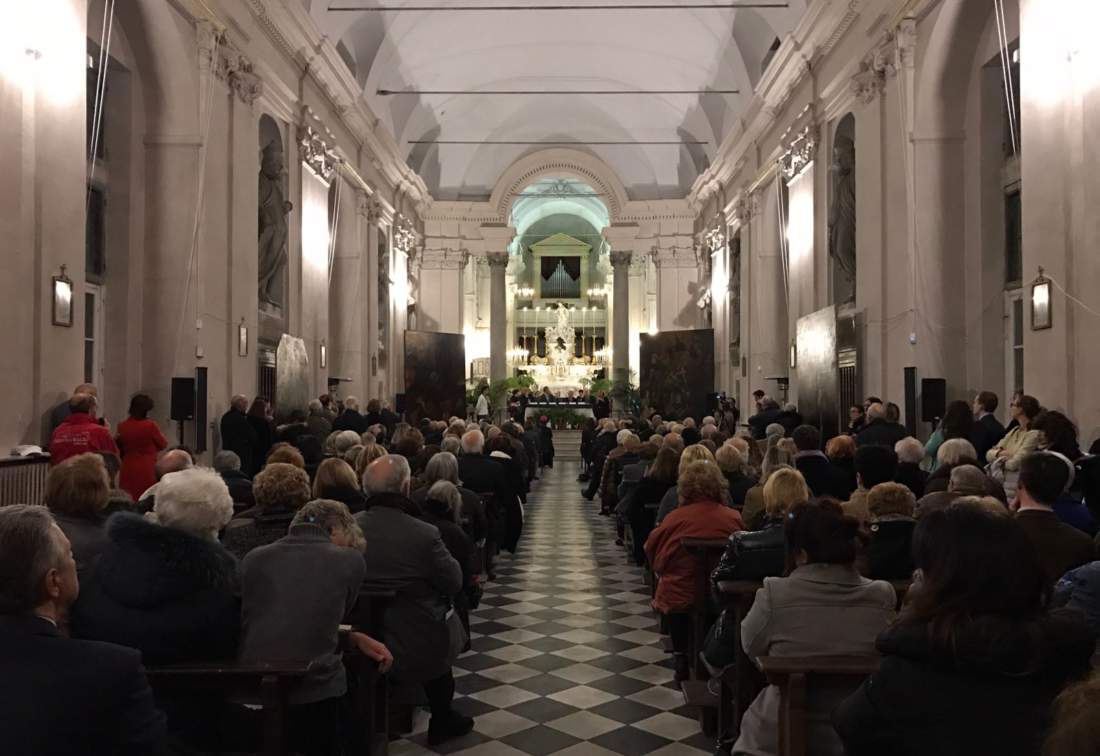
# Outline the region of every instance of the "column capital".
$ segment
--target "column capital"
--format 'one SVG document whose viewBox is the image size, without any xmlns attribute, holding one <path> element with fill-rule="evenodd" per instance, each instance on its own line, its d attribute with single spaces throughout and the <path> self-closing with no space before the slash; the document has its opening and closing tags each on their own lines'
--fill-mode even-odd
<svg viewBox="0 0 1100 756">
<path fill-rule="evenodd" d="M 488 265 L 492 268 L 496 268 L 503 269 L 507 267 L 510 257 L 509 253 L 504 251 L 485 252 L 485 258 Z"/>
<path fill-rule="evenodd" d="M 610 252 L 609 258 L 613 268 L 617 268 L 629 266 L 632 260 L 633 254 L 630 250 L 614 250 Z"/>
</svg>

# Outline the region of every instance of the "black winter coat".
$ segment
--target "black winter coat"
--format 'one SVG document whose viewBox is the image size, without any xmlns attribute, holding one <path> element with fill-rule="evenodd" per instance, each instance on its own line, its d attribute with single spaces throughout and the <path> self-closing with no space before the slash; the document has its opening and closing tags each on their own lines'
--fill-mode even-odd
<svg viewBox="0 0 1100 756">
<path fill-rule="evenodd" d="M 795 467 L 803 476 L 813 496 L 817 497 L 826 496 L 833 496 L 840 500 L 846 500 L 845 495 L 847 487 L 847 481 L 842 473 L 837 470 L 823 454 L 806 454 L 795 458 Z"/>
<path fill-rule="evenodd" d="M 978 753 L 1005 756 L 1038 756 L 1048 722 L 1048 713 L 1052 700 L 1066 684 L 1087 674 L 1095 640 L 1080 615 L 1067 609 L 1030 621 L 977 617 L 961 628 L 955 639 L 957 652 L 952 655 L 932 647 L 928 625 L 897 624 L 882 633 L 875 644 L 883 657 L 881 668 L 835 710 L 833 720 L 849 756 L 973 756 Z"/>
<path fill-rule="evenodd" d="M 241 462 L 241 470 L 248 472 L 254 470 L 257 464 L 256 458 L 259 454 L 259 442 L 256 431 L 246 414 L 232 407 L 221 417 L 220 424 L 221 445 L 223 450 L 231 451 L 237 454 Z M 258 462 L 262 465 L 262 459 Z"/>
<path fill-rule="evenodd" d="M 856 436 L 857 446 L 880 445 L 893 450 L 897 442 L 906 437 L 908 433 L 903 425 L 896 423 L 890 423 L 882 419 L 873 419 Z"/>
<path fill-rule="evenodd" d="M 121 644 L 141 651 L 145 664 L 161 664 L 191 660 L 231 658 L 235 654 L 240 628 L 238 561 L 217 542 L 206 540 L 175 528 L 158 525 L 131 513 L 114 514 L 107 522 L 108 544 L 82 586 L 72 614 L 73 636 Z"/>
<path fill-rule="evenodd" d="M 870 526 L 870 539 L 866 551 L 866 576 L 872 579 L 893 580 L 903 580 L 911 577 L 914 569 L 912 554 L 912 536 L 917 522 L 912 519 L 874 521 Z"/>
<path fill-rule="evenodd" d="M 713 582 L 740 580 L 761 580 L 766 577 L 782 575 L 785 571 L 786 549 L 785 542 L 784 519 L 780 517 L 766 518 L 762 529 L 739 531 L 730 535 L 725 551 L 712 575 Z"/>
</svg>

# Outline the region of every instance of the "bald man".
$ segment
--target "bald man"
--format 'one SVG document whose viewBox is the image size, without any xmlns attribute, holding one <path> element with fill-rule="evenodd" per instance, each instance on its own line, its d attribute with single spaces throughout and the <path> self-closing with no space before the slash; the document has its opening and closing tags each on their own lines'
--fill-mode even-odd
<svg viewBox="0 0 1100 756">
<path fill-rule="evenodd" d="M 139 511 L 146 512 L 152 511 L 155 504 L 156 491 L 160 480 L 169 473 L 185 470 L 194 467 L 194 460 L 186 449 L 174 448 L 162 452 L 155 463 L 154 472 L 158 482 L 146 490 L 141 496 L 138 502 Z"/>
</svg>

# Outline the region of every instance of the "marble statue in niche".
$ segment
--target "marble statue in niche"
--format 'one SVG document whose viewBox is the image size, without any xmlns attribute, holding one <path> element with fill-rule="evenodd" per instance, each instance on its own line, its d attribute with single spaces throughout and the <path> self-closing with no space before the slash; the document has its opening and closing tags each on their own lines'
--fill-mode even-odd
<svg viewBox="0 0 1100 756">
<path fill-rule="evenodd" d="M 281 307 L 282 303 L 284 273 L 288 257 L 288 228 L 287 217 L 294 205 L 285 199 L 283 188 L 284 161 L 282 148 L 278 141 L 272 140 L 264 147 L 259 177 L 258 240 L 259 251 L 258 290 L 260 303 Z"/>
<path fill-rule="evenodd" d="M 835 136 L 833 152 L 831 205 L 829 217 L 829 252 L 832 263 L 834 301 L 838 304 L 854 302 L 856 287 L 856 206 L 855 183 L 855 146 L 852 138 L 839 132 Z"/>
</svg>

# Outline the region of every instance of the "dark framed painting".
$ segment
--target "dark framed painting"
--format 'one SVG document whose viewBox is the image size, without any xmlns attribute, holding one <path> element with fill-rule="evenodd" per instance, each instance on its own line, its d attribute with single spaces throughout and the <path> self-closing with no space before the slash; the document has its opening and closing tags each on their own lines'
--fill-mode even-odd
<svg viewBox="0 0 1100 756">
<path fill-rule="evenodd" d="M 405 419 L 414 424 L 424 417 L 435 420 L 466 416 L 465 393 L 466 361 L 464 334 L 458 334 L 418 331 L 405 331 L 404 385 L 405 391 Z"/>
<path fill-rule="evenodd" d="M 712 412 L 711 397 L 714 392 L 714 332 L 711 328 L 640 335 L 640 356 L 639 387 L 643 409 L 651 407 L 665 418 L 680 419 L 691 416 L 697 420 Z"/>
</svg>

